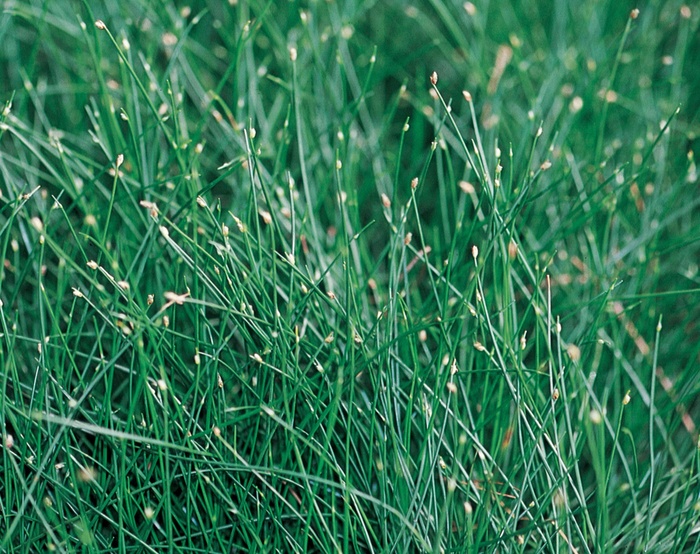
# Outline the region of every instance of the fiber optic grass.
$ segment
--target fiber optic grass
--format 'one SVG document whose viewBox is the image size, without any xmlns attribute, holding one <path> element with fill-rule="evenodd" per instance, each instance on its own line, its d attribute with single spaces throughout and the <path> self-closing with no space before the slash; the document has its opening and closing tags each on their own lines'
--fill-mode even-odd
<svg viewBox="0 0 700 554">
<path fill-rule="evenodd" d="M 89 3 L 4 2 L 2 19 L 0 157 L 2 452 L 0 550 L 75 552 L 696 552 L 700 547 L 698 519 L 698 273 L 697 116 L 700 81 L 691 63 L 698 51 L 698 9 L 668 1 L 651 3 L 638 12 L 614 2 L 554 3 L 550 14 L 533 1 L 510 6 L 456 2 L 369 2 Z"/>
</svg>

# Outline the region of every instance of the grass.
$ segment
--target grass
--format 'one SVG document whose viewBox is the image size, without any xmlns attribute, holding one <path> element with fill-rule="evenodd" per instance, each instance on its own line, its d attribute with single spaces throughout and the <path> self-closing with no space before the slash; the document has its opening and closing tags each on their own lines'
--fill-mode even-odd
<svg viewBox="0 0 700 554">
<path fill-rule="evenodd" d="M 696 552 L 700 549 L 698 415 L 700 204 L 694 152 L 698 145 L 700 82 L 693 62 L 699 51 L 699 10 L 671 0 L 638 6 L 617 2 L 483 4 L 431 1 L 262 2 L 99 2 L 7 0 L 1 13 L 0 178 L 2 475 L 0 479 L 0 550 L 76 552 Z"/>
</svg>

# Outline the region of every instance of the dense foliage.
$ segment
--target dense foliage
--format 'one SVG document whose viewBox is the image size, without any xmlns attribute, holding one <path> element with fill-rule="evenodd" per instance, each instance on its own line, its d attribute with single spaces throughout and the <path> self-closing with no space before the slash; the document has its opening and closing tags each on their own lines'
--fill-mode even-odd
<svg viewBox="0 0 700 554">
<path fill-rule="evenodd" d="M 239 1 L 147 2 L 5 1 L 0 19 L 0 212 L 0 324 L 2 471 L 0 482 L 0 550 L 77 552 L 697 552 L 700 548 L 698 488 L 700 198 L 693 151 L 698 147 L 700 9 L 669 0 L 636 6 L 617 1 L 481 3 L 451 0 Z"/>
</svg>

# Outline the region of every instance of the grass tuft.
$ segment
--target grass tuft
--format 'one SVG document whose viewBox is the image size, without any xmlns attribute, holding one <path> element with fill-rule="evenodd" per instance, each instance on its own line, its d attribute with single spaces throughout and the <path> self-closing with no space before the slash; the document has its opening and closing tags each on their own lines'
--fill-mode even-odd
<svg viewBox="0 0 700 554">
<path fill-rule="evenodd" d="M 700 546 L 698 476 L 699 249 L 696 151 L 698 143 L 697 9 L 672 2 L 653 2 L 637 11 L 614 2 L 504 5 L 454 2 L 286 2 L 96 2 L 6 2 L 0 20 L 0 103 L 0 326 L 2 473 L 0 480 L 0 551 L 90 552 L 696 552 Z"/>
</svg>

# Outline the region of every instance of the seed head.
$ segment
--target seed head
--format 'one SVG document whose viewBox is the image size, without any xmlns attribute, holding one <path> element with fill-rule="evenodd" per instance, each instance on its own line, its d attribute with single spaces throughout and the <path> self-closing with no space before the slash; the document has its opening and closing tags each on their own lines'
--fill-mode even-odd
<svg viewBox="0 0 700 554">
<path fill-rule="evenodd" d="M 517 257 L 518 251 L 518 246 L 511 238 L 511 240 L 508 245 L 508 255 L 511 260 L 513 260 Z"/>
<path fill-rule="evenodd" d="M 95 27 L 99 30 L 105 30 L 106 28 L 106 27 L 105 23 L 101 20 L 96 20 L 95 23 Z"/>
<path fill-rule="evenodd" d="M 437 72 L 434 71 L 431 75 L 430 78 L 430 83 L 435 87 L 438 81 L 438 76 Z"/>
<path fill-rule="evenodd" d="M 577 345 L 573 344 L 570 344 L 567 348 L 567 352 L 569 356 L 573 362 L 577 362 L 579 361 L 581 357 L 581 353 L 580 349 Z"/>
<path fill-rule="evenodd" d="M 462 191 L 466 194 L 471 194 L 475 193 L 475 189 L 473 185 L 469 182 L 463 180 L 459 182 L 459 186 Z"/>
<path fill-rule="evenodd" d="M 631 19 L 635 19 L 638 17 L 639 13 L 639 9 L 635 8 L 630 13 L 630 17 Z"/>
<path fill-rule="evenodd" d="M 260 209 L 259 214 L 261 217 L 264 223 L 267 225 L 271 224 L 272 220 L 272 216 L 271 216 L 270 212 Z"/>
<path fill-rule="evenodd" d="M 477 10 L 475 5 L 472 2 L 468 1 L 463 4 L 463 7 L 466 12 L 469 16 L 473 16 L 475 15 Z"/>
</svg>

